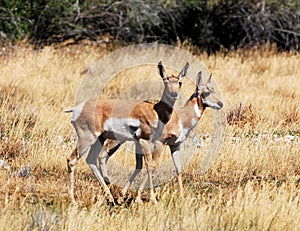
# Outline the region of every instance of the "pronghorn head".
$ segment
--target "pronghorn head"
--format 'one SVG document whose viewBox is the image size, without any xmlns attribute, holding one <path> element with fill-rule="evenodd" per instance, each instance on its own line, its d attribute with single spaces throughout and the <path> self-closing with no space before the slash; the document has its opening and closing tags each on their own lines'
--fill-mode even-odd
<svg viewBox="0 0 300 231">
<path fill-rule="evenodd" d="M 188 67 L 189 67 L 189 63 L 187 62 L 181 71 L 178 75 L 179 76 L 174 76 L 173 74 L 169 76 L 166 75 L 165 70 L 163 66 L 161 60 L 158 64 L 158 71 L 160 75 L 164 82 L 164 86 L 165 86 L 163 95 L 168 102 L 174 102 L 177 100 L 179 91 L 180 91 L 182 83 L 183 78 L 186 76 Z"/>
<path fill-rule="evenodd" d="M 202 75 L 200 71 L 197 76 L 197 82 L 196 91 L 196 95 L 197 95 L 199 100 L 201 100 L 204 107 L 211 107 L 211 108 L 219 110 L 220 109 L 223 107 L 223 103 L 218 99 L 215 93 L 214 88 L 211 83 L 212 74 L 210 75 L 206 84 L 203 84 L 202 81 Z"/>
</svg>

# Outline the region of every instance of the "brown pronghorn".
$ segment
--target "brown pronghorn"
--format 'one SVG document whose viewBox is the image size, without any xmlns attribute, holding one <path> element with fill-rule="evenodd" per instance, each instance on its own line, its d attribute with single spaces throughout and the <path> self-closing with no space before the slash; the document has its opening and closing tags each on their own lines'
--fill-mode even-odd
<svg viewBox="0 0 300 231">
<path fill-rule="evenodd" d="M 205 109 L 208 107 L 219 110 L 223 107 L 223 104 L 215 95 L 214 89 L 211 85 L 211 79 L 212 75 L 210 75 L 206 84 L 202 84 L 201 72 L 199 72 L 197 76 L 196 89 L 184 106 L 175 112 L 173 112 L 169 121 L 164 128 L 161 137 L 155 143 L 155 150 L 152 155 L 146 154 L 144 159 L 148 162 L 153 161 L 152 168 L 153 171 L 158 163 L 159 157 L 160 157 L 163 143 L 169 146 L 177 174 L 180 193 L 181 197 L 183 194 L 183 190 L 181 173 L 180 154 L 180 144 L 185 141 L 191 131 L 198 123 Z M 100 167 L 106 179 L 108 179 L 106 168 L 106 162 L 111 155 L 115 152 L 122 143 L 118 143 L 115 141 L 106 142 L 105 152 L 102 152 L 100 157 Z M 138 166 L 123 189 L 122 192 L 123 196 L 127 191 L 137 174 L 140 170 L 142 165 L 142 158 L 136 158 L 136 166 Z M 148 179 L 147 176 L 142 183 L 138 191 L 138 195 L 136 201 L 141 201 L 141 193 Z M 153 191 L 152 184 L 150 184 L 151 194 L 151 201 L 154 194 Z"/>
<path fill-rule="evenodd" d="M 76 163 L 89 148 L 89 152 L 86 161 L 99 182 L 103 187 L 105 192 L 108 196 L 109 201 L 113 202 L 114 200 L 112 195 L 97 167 L 97 159 L 99 154 L 106 139 L 118 140 L 121 144 L 126 141 L 136 141 L 137 151 L 141 154 L 146 154 L 151 153 L 150 143 L 153 142 L 160 137 L 164 126 L 168 121 L 173 111 L 173 107 L 182 84 L 182 80 L 186 75 L 189 64 L 187 62 L 178 76 L 171 75 L 167 77 L 164 67 L 160 61 L 158 64 L 158 71 L 164 82 L 164 90 L 161 99 L 157 104 L 152 104 L 144 101 L 107 99 L 105 100 L 88 100 L 71 109 L 65 110 L 65 112 L 73 112 L 73 116 L 71 121 L 74 127 L 78 137 L 78 141 L 77 146 L 70 156 L 67 161 L 69 175 L 68 190 L 70 198 L 75 202 L 74 193 L 74 174 Z M 151 171 L 148 170 L 150 182 L 152 182 Z"/>
</svg>

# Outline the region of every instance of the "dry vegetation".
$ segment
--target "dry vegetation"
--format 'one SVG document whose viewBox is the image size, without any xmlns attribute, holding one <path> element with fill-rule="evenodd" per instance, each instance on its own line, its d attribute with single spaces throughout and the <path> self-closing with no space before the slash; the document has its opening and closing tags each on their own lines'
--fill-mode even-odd
<svg viewBox="0 0 300 231">
<path fill-rule="evenodd" d="M 75 146 L 73 129 L 70 124 L 70 114 L 63 114 L 63 109 L 74 104 L 74 96 L 82 78 L 80 72 L 87 66 L 91 65 L 108 52 L 107 48 L 78 45 L 74 47 L 56 49 L 49 47 L 39 51 L 21 47 L 10 53 L 3 53 L 0 57 L 0 158 L 2 162 L 0 169 L 0 230 L 240 230 L 297 230 L 300 226 L 300 183 L 300 113 L 299 109 L 300 95 L 300 73 L 299 69 L 300 57 L 299 53 L 276 53 L 271 49 L 233 52 L 226 55 L 219 54 L 208 57 L 203 53 L 198 56 L 213 73 L 223 94 L 228 123 L 224 145 L 212 168 L 204 176 L 198 175 L 199 161 L 190 164 L 185 170 L 184 181 L 185 199 L 179 201 L 176 182 L 171 182 L 157 190 L 159 204 L 155 206 L 145 200 L 145 205 L 139 206 L 129 201 L 135 192 L 128 196 L 127 204 L 111 206 L 105 202 L 101 189 L 82 158 L 76 170 L 76 198 L 79 206 L 72 206 L 68 199 L 66 183 L 67 178 L 66 159 Z M 19 171 L 26 166 L 30 167 L 30 176 Z M 205 129 L 203 117 L 202 123 L 198 128 L 199 135 Z M 119 189 L 113 186 L 112 191 L 116 195 Z M 197 148 L 190 140 L 189 148 Z M 203 153 L 203 148 L 199 147 L 197 152 Z"/>
</svg>

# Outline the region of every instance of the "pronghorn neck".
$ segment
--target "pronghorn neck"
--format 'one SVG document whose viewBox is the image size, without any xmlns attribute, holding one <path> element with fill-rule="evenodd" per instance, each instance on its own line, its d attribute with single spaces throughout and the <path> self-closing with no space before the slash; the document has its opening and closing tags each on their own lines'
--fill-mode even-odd
<svg viewBox="0 0 300 231">
<path fill-rule="evenodd" d="M 188 110 L 192 110 L 190 109 L 191 107 L 193 112 L 194 112 L 198 120 L 199 119 L 200 119 L 203 114 L 204 111 L 206 107 L 203 103 L 201 97 L 199 97 L 197 93 L 194 93 L 186 103 L 184 107 L 188 109 Z"/>
<path fill-rule="evenodd" d="M 197 99 L 197 103 L 198 107 L 201 112 L 201 116 L 202 115 L 207 106 L 204 104 L 201 97 L 198 97 Z"/>
<path fill-rule="evenodd" d="M 182 109 L 180 113 L 180 117 L 181 117 L 179 124 L 179 134 L 175 142 L 176 143 L 180 143 L 184 141 L 188 136 L 191 130 L 192 129 L 197 125 L 205 109 L 205 108 L 200 97 L 199 98 L 197 93 L 194 93 L 186 103 Z"/>
<path fill-rule="evenodd" d="M 174 106 L 176 99 L 171 99 L 171 98 L 168 94 L 166 90 L 165 90 L 160 100 L 160 102 L 162 102 L 166 104 L 166 105 L 170 105 L 172 107 Z"/>
<path fill-rule="evenodd" d="M 164 100 L 160 100 L 159 102 L 154 105 L 154 109 L 158 115 L 160 121 L 166 124 L 169 120 L 173 111 L 174 102 L 170 103 L 165 102 Z"/>
<path fill-rule="evenodd" d="M 167 89 L 165 89 L 161 98 L 159 102 L 154 105 L 154 109 L 158 115 L 160 121 L 164 123 L 162 124 L 166 124 L 170 119 L 171 115 L 172 114 L 174 105 L 176 100 L 175 99 L 171 99 L 166 90 Z"/>
</svg>

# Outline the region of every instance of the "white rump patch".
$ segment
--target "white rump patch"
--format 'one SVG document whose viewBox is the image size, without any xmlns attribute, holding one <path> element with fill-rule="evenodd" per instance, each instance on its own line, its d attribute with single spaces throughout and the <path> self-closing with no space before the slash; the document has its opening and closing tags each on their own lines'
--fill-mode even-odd
<svg viewBox="0 0 300 231">
<path fill-rule="evenodd" d="M 76 121 L 79 116 L 80 116 L 84 106 L 86 102 L 85 100 L 84 102 L 74 107 L 72 111 L 73 111 L 73 113 L 72 120 Z"/>
</svg>

